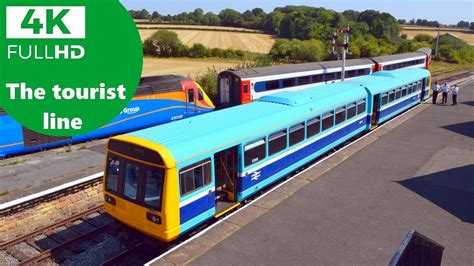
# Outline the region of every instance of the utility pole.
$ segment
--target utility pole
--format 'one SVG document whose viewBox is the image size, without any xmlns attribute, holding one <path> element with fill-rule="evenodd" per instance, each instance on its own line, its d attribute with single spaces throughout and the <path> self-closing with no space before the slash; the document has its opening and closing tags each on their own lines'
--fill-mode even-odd
<svg viewBox="0 0 474 266">
<path fill-rule="evenodd" d="M 333 54 L 337 55 L 339 61 L 340 57 L 339 51 L 338 53 L 336 49 L 336 48 L 341 47 L 343 48 L 342 55 L 342 66 L 341 77 L 341 81 L 344 81 L 345 77 L 346 56 L 348 53 L 349 44 L 349 40 L 350 28 L 348 27 L 340 30 L 341 33 L 343 33 L 343 42 L 342 44 L 338 44 L 336 38 L 337 40 L 337 34 L 338 33 L 334 32 L 333 37 L 333 46 L 332 50 Z"/>
<path fill-rule="evenodd" d="M 437 24 L 438 31 L 436 41 L 435 56 L 434 56 L 437 60 L 438 53 L 438 49 L 440 34 L 440 24 Z"/>
</svg>

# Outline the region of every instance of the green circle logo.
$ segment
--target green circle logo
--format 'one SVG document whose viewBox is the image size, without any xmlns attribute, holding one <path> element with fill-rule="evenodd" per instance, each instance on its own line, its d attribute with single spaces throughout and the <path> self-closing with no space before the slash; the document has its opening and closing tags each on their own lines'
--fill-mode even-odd
<svg viewBox="0 0 474 266">
<path fill-rule="evenodd" d="M 118 0 L 8 0 L 0 2 L 0 20 L 3 25 L 0 35 L 0 106 L 12 117 L 27 128 L 40 133 L 55 136 L 72 136 L 87 133 L 105 125 L 120 113 L 135 93 L 140 78 L 143 61 L 142 47 L 140 37 L 133 20 Z"/>
</svg>

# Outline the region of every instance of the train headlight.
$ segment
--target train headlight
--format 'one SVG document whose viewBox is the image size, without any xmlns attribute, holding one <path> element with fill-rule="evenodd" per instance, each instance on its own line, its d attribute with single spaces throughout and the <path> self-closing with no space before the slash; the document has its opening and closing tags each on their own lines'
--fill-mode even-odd
<svg viewBox="0 0 474 266">
<path fill-rule="evenodd" d="M 147 220 L 151 221 L 152 222 L 157 224 L 161 224 L 161 219 L 160 217 L 156 215 L 151 213 L 147 213 L 146 216 L 147 216 Z"/>
<path fill-rule="evenodd" d="M 105 195 L 105 201 L 110 204 L 115 206 L 116 205 L 116 201 L 115 198 L 112 197 L 108 195 Z"/>
</svg>

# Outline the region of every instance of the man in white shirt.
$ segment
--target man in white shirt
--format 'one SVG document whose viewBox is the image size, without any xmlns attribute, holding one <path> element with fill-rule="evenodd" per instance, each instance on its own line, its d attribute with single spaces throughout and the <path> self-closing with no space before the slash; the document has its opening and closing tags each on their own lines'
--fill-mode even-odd
<svg viewBox="0 0 474 266">
<path fill-rule="evenodd" d="M 457 84 L 456 83 L 452 90 L 452 98 L 453 104 L 451 105 L 457 105 L 457 97 L 459 92 L 459 88 Z"/>
<path fill-rule="evenodd" d="M 446 81 L 442 87 L 442 104 L 446 104 L 447 103 L 448 93 L 450 89 Z"/>
<path fill-rule="evenodd" d="M 433 91 L 432 98 L 432 103 L 435 104 L 436 104 L 437 99 L 439 91 L 441 90 L 440 86 L 436 80 L 432 86 L 432 93 Z"/>
</svg>

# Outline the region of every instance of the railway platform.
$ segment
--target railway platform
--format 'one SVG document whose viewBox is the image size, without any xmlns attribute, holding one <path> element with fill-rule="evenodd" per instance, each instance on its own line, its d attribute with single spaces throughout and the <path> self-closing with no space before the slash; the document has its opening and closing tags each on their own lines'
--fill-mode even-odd
<svg viewBox="0 0 474 266">
<path fill-rule="evenodd" d="M 312 167 L 307 169 L 263 196 L 177 248 L 151 261 L 151 265 L 177 264 L 214 265 L 228 264 L 233 265 L 336 265 L 344 264 L 365 265 L 387 265 L 409 229 L 414 229 L 444 246 L 442 263 L 446 265 L 472 265 L 474 261 L 474 81 L 461 86 L 458 106 L 451 106 L 451 97 L 446 105 L 423 104 L 398 117 Z"/>
</svg>

